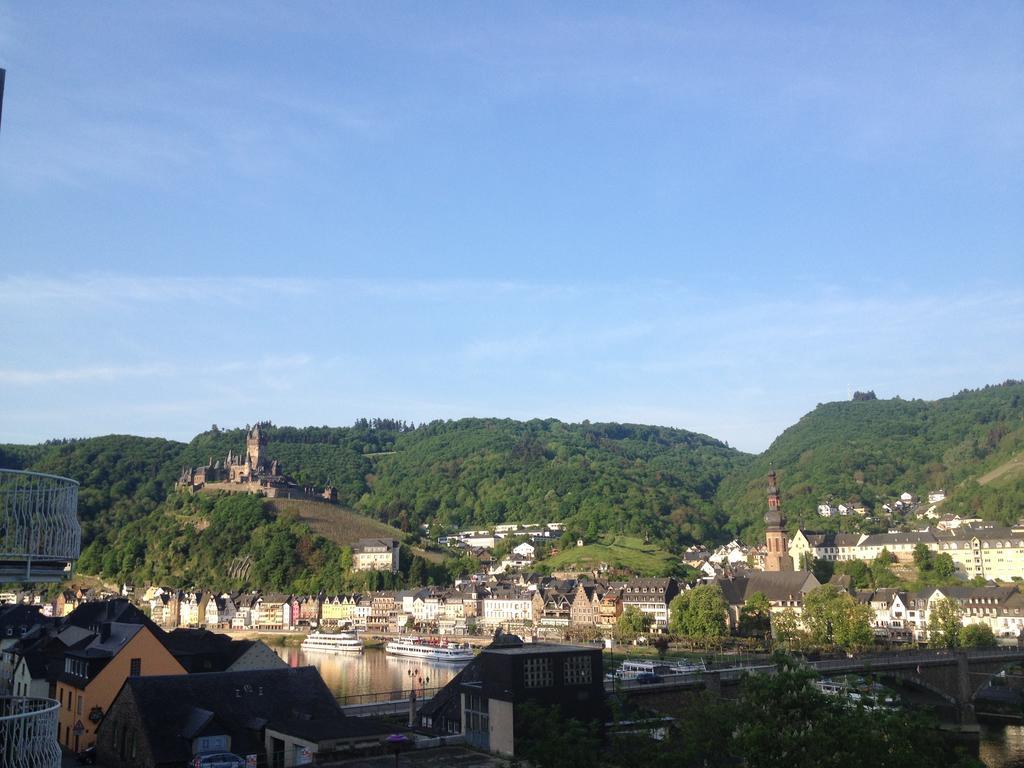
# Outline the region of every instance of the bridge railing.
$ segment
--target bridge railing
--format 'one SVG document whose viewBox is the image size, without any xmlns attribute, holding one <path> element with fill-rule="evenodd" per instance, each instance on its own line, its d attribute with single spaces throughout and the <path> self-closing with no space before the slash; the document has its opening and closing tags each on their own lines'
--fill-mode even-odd
<svg viewBox="0 0 1024 768">
<path fill-rule="evenodd" d="M 373 704 L 391 702 L 408 701 L 413 689 L 398 690 L 341 695 L 335 698 L 341 706 Z M 415 691 L 417 700 L 421 702 L 431 699 L 443 687 L 428 687 L 424 688 L 416 686 Z"/>
<path fill-rule="evenodd" d="M 61 753 L 57 739 L 59 702 L 49 699 L 12 697 L 0 697 L 0 764 L 6 768 L 59 768 L 61 764 Z"/>
<path fill-rule="evenodd" d="M 78 483 L 68 478 L 26 471 L 0 469 L 0 582 L 51 582 L 61 580 L 80 555 L 81 531 L 77 516 Z"/>
</svg>

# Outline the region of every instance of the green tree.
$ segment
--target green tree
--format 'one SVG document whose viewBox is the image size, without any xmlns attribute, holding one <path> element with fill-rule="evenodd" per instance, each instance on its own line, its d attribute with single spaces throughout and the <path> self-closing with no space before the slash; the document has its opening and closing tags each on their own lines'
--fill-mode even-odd
<svg viewBox="0 0 1024 768">
<path fill-rule="evenodd" d="M 849 650 L 859 650 L 870 646 L 873 642 L 873 632 L 871 626 L 872 611 L 868 605 L 859 603 L 850 595 L 834 585 L 827 584 L 815 588 L 804 596 L 803 617 L 811 641 L 823 645 L 838 645 Z"/>
<path fill-rule="evenodd" d="M 943 582 L 947 582 L 955 577 L 955 564 L 950 554 L 946 552 L 942 552 L 934 557 L 932 568 L 935 573 Z"/>
<path fill-rule="evenodd" d="M 915 547 L 913 551 L 913 558 L 914 562 L 917 567 L 919 572 L 932 570 L 932 560 L 933 554 L 924 542 L 919 542 Z"/>
<path fill-rule="evenodd" d="M 891 565 L 896 562 L 896 557 L 883 548 L 882 550 L 869 567 L 871 587 L 876 589 L 880 588 L 896 586 L 900 581 L 891 570 Z"/>
<path fill-rule="evenodd" d="M 601 740 L 594 724 L 585 724 L 576 719 L 568 718 L 556 707 L 544 707 L 530 702 L 516 706 L 516 755 L 537 768 L 590 768 L 600 763 L 602 748 Z"/>
<path fill-rule="evenodd" d="M 960 633 L 960 643 L 963 648 L 992 648 L 997 646 L 997 640 L 989 624 L 974 623 L 963 627 Z"/>
<path fill-rule="evenodd" d="M 875 559 L 876 562 L 888 565 L 896 564 L 898 558 L 893 554 L 884 546 Z"/>
<path fill-rule="evenodd" d="M 793 609 L 787 608 L 780 612 L 772 614 L 771 619 L 772 640 L 779 646 L 792 649 L 800 647 L 806 638 L 806 632 L 802 629 L 799 618 Z"/>
<path fill-rule="evenodd" d="M 870 710 L 864 707 L 851 707 L 839 697 L 824 695 L 813 686 L 814 673 L 797 667 L 791 662 L 783 662 L 777 675 L 752 675 L 746 678 L 738 701 L 728 718 L 734 727 L 730 740 L 719 748 L 729 752 L 742 764 L 762 768 L 846 768 L 850 766 L 870 766 L 874 768 L 930 768 L 937 765 L 966 767 L 982 765 L 970 757 L 956 756 L 937 730 L 936 723 L 917 713 L 903 710 Z"/>
<path fill-rule="evenodd" d="M 635 606 L 630 605 L 625 607 L 616 624 L 615 630 L 616 638 L 623 642 L 631 642 L 639 637 L 648 633 L 653 623 L 653 617 L 641 611 Z"/>
<path fill-rule="evenodd" d="M 414 556 L 409 569 L 408 582 L 409 586 L 423 586 L 426 582 L 426 564 L 423 558 L 418 556 Z"/>
<path fill-rule="evenodd" d="M 872 581 L 871 571 L 868 565 L 864 561 L 858 560 L 852 560 L 843 562 L 837 564 L 834 571 L 838 574 L 850 575 L 851 585 L 854 589 L 866 589 L 871 587 Z"/>
<path fill-rule="evenodd" d="M 928 642 L 931 647 L 952 649 L 960 646 L 961 638 L 963 609 L 958 601 L 944 597 L 931 603 L 929 607 L 928 632 Z"/>
<path fill-rule="evenodd" d="M 728 633 L 726 621 L 728 606 L 721 589 L 717 584 L 706 584 L 682 592 L 671 601 L 669 608 L 669 628 L 673 633 L 704 639 L 721 637 Z"/>
<path fill-rule="evenodd" d="M 761 592 L 754 592 L 746 601 L 740 612 L 740 633 L 747 636 L 764 637 L 771 629 L 771 605 L 767 597 Z"/>
</svg>

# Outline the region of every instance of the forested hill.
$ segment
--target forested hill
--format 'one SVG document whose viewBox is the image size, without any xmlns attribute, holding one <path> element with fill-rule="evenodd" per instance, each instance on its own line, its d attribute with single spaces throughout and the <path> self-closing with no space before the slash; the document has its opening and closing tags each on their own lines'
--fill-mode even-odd
<svg viewBox="0 0 1024 768">
<path fill-rule="evenodd" d="M 489 526 L 499 522 L 565 521 L 571 534 L 589 539 L 608 532 L 637 535 L 677 548 L 694 541 L 718 541 L 737 534 L 752 542 L 760 536 L 765 502 L 765 474 L 771 464 L 776 468 L 790 525 L 824 526 L 815 509 L 820 501 L 862 501 L 875 507 L 907 490 L 920 496 L 942 487 L 948 492 L 945 511 L 979 513 L 991 520 L 1014 523 L 1024 511 L 1024 383 L 1010 382 L 931 402 L 869 399 L 821 405 L 779 436 L 766 452 L 756 457 L 739 452 L 710 437 L 678 429 L 626 424 L 568 424 L 555 420 L 462 419 L 414 426 L 390 419 L 360 420 L 350 427 L 266 427 L 268 457 L 281 460 L 286 472 L 302 483 L 336 486 L 341 504 L 415 535 L 421 523 L 432 523 L 433 530 Z M 82 484 L 80 508 L 85 544 L 104 541 L 166 500 L 182 467 L 222 459 L 229 450 L 244 455 L 246 429 L 213 428 L 185 444 L 162 439 L 119 436 L 49 442 L 34 446 L 0 445 L 0 466 L 37 470 L 77 478 Z"/>
<path fill-rule="evenodd" d="M 1014 522 L 1024 514 L 1024 473 L 1014 474 L 994 486 L 979 486 L 977 479 L 1024 451 L 1024 382 L 1009 382 L 933 401 L 868 399 L 822 404 L 782 433 L 764 453 L 721 483 L 717 498 L 735 530 L 751 540 L 760 533 L 765 505 L 765 475 L 771 465 L 775 467 L 790 528 L 802 523 L 820 530 L 825 523 L 816 513 L 817 504 L 829 500 L 834 502 L 861 501 L 875 508 L 907 491 L 923 498 L 930 490 L 945 489 L 949 495 L 943 511 L 972 511 L 1001 522 Z"/>
<path fill-rule="evenodd" d="M 591 538 L 608 531 L 635 533 L 677 544 L 716 535 L 724 523 L 713 501 L 719 483 L 727 474 L 748 462 L 751 458 L 707 436 L 676 429 L 624 424 L 568 424 L 555 420 L 518 421 L 490 419 L 466 419 L 452 422 L 434 422 L 396 436 L 394 453 L 377 457 L 367 493 L 359 500 L 358 508 L 405 529 L 427 521 L 451 528 L 481 527 L 505 521 L 568 521 L 570 530 Z"/>
<path fill-rule="evenodd" d="M 302 483 L 336 486 L 341 504 L 414 533 L 423 521 L 453 527 L 493 525 L 504 521 L 568 521 L 574 533 L 593 536 L 611 530 L 645 535 L 675 545 L 717 536 L 724 523 L 713 500 L 721 479 L 751 458 L 709 437 L 677 429 L 619 424 L 567 424 L 554 420 L 522 422 L 490 418 L 428 423 L 415 428 L 399 420 L 359 420 L 353 427 L 266 427 L 268 457 L 280 459 L 285 471 Z M 37 470 L 73 477 L 82 483 L 80 511 L 86 544 L 113 537 L 114 532 L 149 513 L 168 496 L 182 468 L 223 459 L 229 450 L 244 455 L 246 429 L 212 428 L 185 444 L 154 438 L 116 436 L 51 442 L 36 446 L 0 445 L 0 466 Z"/>
</svg>

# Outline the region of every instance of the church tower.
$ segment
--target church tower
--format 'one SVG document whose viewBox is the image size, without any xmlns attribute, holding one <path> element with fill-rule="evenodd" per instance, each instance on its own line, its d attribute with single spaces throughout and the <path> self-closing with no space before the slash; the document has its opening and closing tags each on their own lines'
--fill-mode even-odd
<svg viewBox="0 0 1024 768">
<path fill-rule="evenodd" d="M 247 435 L 246 446 L 246 459 L 250 467 L 255 471 L 259 471 L 264 460 L 263 450 L 267 442 L 266 437 L 261 430 L 258 422 Z"/>
<path fill-rule="evenodd" d="M 775 471 L 771 468 L 768 475 L 768 510 L 765 515 L 767 555 L 765 561 L 765 572 L 795 571 L 792 557 L 788 553 L 788 544 L 785 527 L 785 522 L 781 512 L 781 505 Z"/>
</svg>

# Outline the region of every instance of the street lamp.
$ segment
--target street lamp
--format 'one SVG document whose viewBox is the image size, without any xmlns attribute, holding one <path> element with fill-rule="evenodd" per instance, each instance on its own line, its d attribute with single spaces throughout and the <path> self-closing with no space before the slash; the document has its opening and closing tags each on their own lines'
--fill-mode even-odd
<svg viewBox="0 0 1024 768">
<path fill-rule="evenodd" d="M 386 742 L 393 751 L 395 758 L 395 768 L 398 768 L 399 760 L 399 755 L 402 749 L 410 740 L 403 734 L 392 734 L 386 738 Z"/>
</svg>

